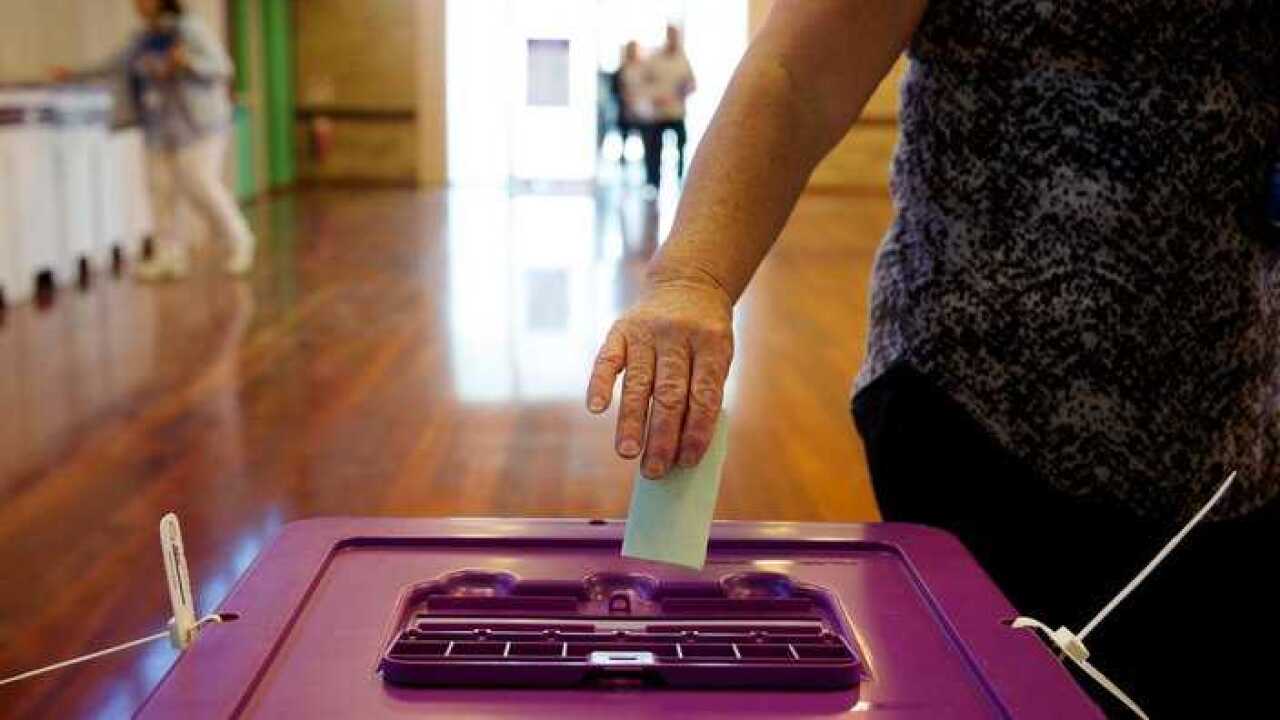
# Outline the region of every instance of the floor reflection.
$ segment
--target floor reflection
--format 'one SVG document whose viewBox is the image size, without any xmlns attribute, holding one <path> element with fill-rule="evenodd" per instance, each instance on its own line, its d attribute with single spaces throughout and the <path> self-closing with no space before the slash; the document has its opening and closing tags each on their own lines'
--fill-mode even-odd
<svg viewBox="0 0 1280 720">
<path fill-rule="evenodd" d="M 577 400 L 584 392 L 586 372 L 597 345 L 618 313 L 640 293 L 645 265 L 658 246 L 660 232 L 674 214 L 673 198 L 650 199 L 638 190 L 607 185 L 590 194 L 513 194 L 461 189 L 450 194 L 448 212 L 448 291 L 452 377 L 457 398 L 465 403 Z"/>
</svg>

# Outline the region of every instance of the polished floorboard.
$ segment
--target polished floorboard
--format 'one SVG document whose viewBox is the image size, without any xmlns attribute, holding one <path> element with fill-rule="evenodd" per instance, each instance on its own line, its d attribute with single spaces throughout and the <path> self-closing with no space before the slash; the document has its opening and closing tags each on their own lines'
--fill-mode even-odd
<svg viewBox="0 0 1280 720">
<path fill-rule="evenodd" d="M 9 308 L 0 327 L 0 677 L 157 631 L 168 617 L 156 525 L 167 510 L 181 515 L 199 607 L 214 607 L 284 522 L 323 515 L 623 517 L 634 467 L 611 453 L 613 415 L 595 419 L 581 408 L 589 361 L 612 319 L 642 287 L 643 267 L 672 218 L 672 199 L 651 203 L 628 191 L 512 193 L 457 188 L 450 191 L 305 191 L 260 201 L 249 213 L 261 240 L 258 267 L 246 283 L 222 277 L 216 247 L 204 247 L 193 277 L 168 286 L 140 286 L 125 277 L 97 277 L 86 290 L 60 290 L 51 306 Z M 737 356 L 728 387 L 730 446 L 718 516 L 729 519 L 859 521 L 876 515 L 859 443 L 848 416 L 849 388 L 865 344 L 868 270 L 892 212 L 887 196 L 807 196 L 736 312 Z M 165 642 L 0 689 L 0 717 L 128 717 L 176 657 Z"/>
</svg>

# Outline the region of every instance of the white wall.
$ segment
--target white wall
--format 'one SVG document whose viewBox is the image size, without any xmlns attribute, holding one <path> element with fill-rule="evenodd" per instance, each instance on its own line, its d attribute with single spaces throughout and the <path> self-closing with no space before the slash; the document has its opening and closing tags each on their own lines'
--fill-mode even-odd
<svg viewBox="0 0 1280 720">
<path fill-rule="evenodd" d="M 595 3 L 582 0 L 448 0 L 446 15 L 446 88 L 449 179 L 455 184 L 502 185 L 511 177 L 545 179 L 586 180 L 594 174 L 596 95 Z M 570 104 L 563 107 L 531 107 L 525 104 L 527 80 L 527 38 L 562 38 L 570 40 Z"/>
<path fill-rule="evenodd" d="M 447 0 L 445 15 L 446 80 L 447 175 L 450 182 L 457 184 L 481 184 L 496 185 L 505 183 L 510 175 L 510 157 L 508 119 L 512 67 L 515 61 L 507 39 L 513 32 L 509 12 L 509 0 Z"/>
</svg>

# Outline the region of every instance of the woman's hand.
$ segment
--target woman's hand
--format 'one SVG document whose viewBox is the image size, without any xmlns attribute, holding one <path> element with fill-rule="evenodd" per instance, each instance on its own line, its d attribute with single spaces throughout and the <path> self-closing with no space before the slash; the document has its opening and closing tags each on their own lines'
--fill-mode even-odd
<svg viewBox="0 0 1280 720">
<path fill-rule="evenodd" d="M 662 477 L 676 463 L 683 467 L 696 466 L 709 446 L 722 401 L 724 385 L 733 354 L 731 297 L 718 285 L 709 281 L 684 279 L 653 282 L 647 293 L 615 322 L 597 356 L 587 392 L 588 411 L 599 415 L 610 405 L 616 375 L 625 372 L 621 393 L 615 449 L 623 458 L 635 458 L 644 450 L 641 471 L 649 478 Z"/>
</svg>

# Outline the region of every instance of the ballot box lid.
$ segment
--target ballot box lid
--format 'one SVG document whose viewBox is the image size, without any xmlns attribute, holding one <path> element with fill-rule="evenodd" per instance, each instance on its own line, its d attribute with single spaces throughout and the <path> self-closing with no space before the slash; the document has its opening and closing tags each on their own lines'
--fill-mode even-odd
<svg viewBox="0 0 1280 720">
<path fill-rule="evenodd" d="M 705 568 L 697 571 L 619 557 L 623 522 L 594 520 L 324 518 L 290 523 L 259 557 L 217 610 L 237 619 L 208 627 L 170 670 L 139 711 L 138 718 L 206 717 L 408 718 L 426 716 L 481 718 L 656 717 L 702 718 L 744 716 L 907 718 L 1099 718 L 1103 716 L 1048 647 L 1029 631 L 1008 627 L 1016 612 L 958 542 L 939 530 L 900 524 L 716 523 Z"/>
</svg>

